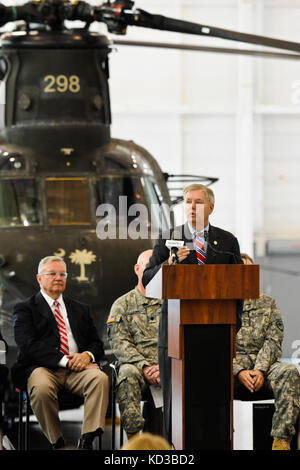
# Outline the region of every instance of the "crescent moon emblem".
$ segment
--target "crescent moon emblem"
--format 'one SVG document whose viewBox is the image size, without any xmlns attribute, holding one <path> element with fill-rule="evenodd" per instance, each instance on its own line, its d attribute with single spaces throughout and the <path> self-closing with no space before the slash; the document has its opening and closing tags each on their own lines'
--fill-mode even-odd
<svg viewBox="0 0 300 470">
<path fill-rule="evenodd" d="M 55 253 L 54 251 L 54 255 L 57 256 L 64 258 L 63 257 L 65 256 L 66 252 L 63 248 L 59 248 Z"/>
</svg>

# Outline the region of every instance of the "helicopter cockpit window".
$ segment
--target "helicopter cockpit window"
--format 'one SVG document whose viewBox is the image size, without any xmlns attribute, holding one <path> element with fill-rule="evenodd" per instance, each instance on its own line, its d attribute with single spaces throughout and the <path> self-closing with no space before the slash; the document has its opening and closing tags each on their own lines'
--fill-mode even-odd
<svg viewBox="0 0 300 470">
<path fill-rule="evenodd" d="M 28 226 L 40 224 L 41 220 L 40 211 L 40 205 L 38 195 L 37 182 L 33 179 L 2 179 L 0 182 L 0 227 L 23 226 Z"/>
<path fill-rule="evenodd" d="M 138 203 L 144 203 L 144 190 L 141 182 L 141 178 L 128 176 L 108 176 L 102 178 L 97 182 L 96 197 L 98 204 L 109 204 L 113 206 L 118 215 L 123 205 L 125 199 L 120 199 L 121 196 L 126 197 L 127 208 Z"/>
<path fill-rule="evenodd" d="M 78 177 L 73 178 L 47 178 L 46 181 L 47 208 L 48 212 L 48 225 L 90 225 L 90 221 L 89 202 L 87 182 L 86 178 Z"/>
<path fill-rule="evenodd" d="M 119 175 L 112 176 L 107 176 L 102 178 L 96 182 L 95 191 L 95 195 L 97 207 L 96 215 L 98 220 L 103 217 L 105 217 L 109 225 L 126 225 L 138 216 L 139 208 L 137 205 L 141 205 L 141 208 L 148 208 L 145 204 L 145 190 L 142 183 L 142 178 L 133 176 Z M 148 217 L 145 223 L 148 227 Z"/>
<path fill-rule="evenodd" d="M 151 203 L 152 213 L 152 219 L 151 221 L 154 229 L 167 230 L 170 226 L 170 211 L 168 206 L 162 203 L 163 199 L 158 185 L 147 178 L 145 178 L 145 182 L 147 194 L 148 198 Z"/>
<path fill-rule="evenodd" d="M 142 176 L 134 176 L 116 175 L 101 178 L 96 185 L 96 194 L 97 210 L 96 215 L 99 221 L 103 217 L 108 225 L 112 225 L 117 224 L 119 227 L 125 225 L 130 226 L 131 222 L 135 220 L 137 225 L 141 224 L 141 237 L 144 236 L 149 228 L 158 230 L 161 223 L 166 226 L 164 218 L 161 213 L 159 201 L 150 181 Z"/>
</svg>

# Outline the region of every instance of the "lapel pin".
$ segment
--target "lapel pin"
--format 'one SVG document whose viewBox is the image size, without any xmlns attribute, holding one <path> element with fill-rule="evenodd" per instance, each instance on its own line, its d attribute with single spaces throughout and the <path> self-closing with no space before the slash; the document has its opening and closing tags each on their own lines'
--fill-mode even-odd
<svg viewBox="0 0 300 470">
<path fill-rule="evenodd" d="M 215 244 L 213 245 L 215 245 L 219 244 L 218 243 L 215 239 L 213 243 Z"/>
</svg>

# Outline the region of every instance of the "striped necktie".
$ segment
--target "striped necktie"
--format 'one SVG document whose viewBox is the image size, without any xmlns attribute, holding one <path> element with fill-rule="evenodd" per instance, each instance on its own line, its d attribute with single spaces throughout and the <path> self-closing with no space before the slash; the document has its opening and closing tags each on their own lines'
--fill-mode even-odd
<svg viewBox="0 0 300 470">
<path fill-rule="evenodd" d="M 196 236 L 195 241 L 195 245 L 197 260 L 198 264 L 204 264 L 206 256 L 205 255 L 205 249 L 203 244 L 201 241 L 200 232 L 196 232 L 195 235 Z"/>
<path fill-rule="evenodd" d="M 60 350 L 63 354 L 68 355 L 69 353 L 69 348 L 67 334 L 66 325 L 62 315 L 60 311 L 60 304 L 56 301 L 55 300 L 53 304 L 54 306 L 54 314 L 57 324 L 59 332 L 60 338 Z"/>
</svg>

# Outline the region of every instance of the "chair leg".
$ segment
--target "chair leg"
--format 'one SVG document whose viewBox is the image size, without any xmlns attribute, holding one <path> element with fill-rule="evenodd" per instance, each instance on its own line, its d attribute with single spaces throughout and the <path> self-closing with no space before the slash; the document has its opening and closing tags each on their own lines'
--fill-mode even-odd
<svg viewBox="0 0 300 470">
<path fill-rule="evenodd" d="M 114 383 L 112 383 L 111 402 L 111 408 L 112 420 L 111 427 L 112 425 L 111 436 L 111 446 L 112 450 L 115 450 L 115 435 L 116 417 L 116 401 L 114 387 Z"/>
<path fill-rule="evenodd" d="M 3 450 L 3 432 L 1 426 L 0 429 L 0 451 Z"/>
<path fill-rule="evenodd" d="M 115 440 L 116 430 L 115 432 L 116 426 L 116 399 L 115 386 L 117 378 L 117 371 L 116 367 L 114 363 L 111 363 L 110 366 L 112 369 L 112 384 L 111 399 L 112 405 L 111 403 L 112 409 L 112 442 L 111 444 L 112 450 L 115 450 Z M 120 443 L 119 441 L 120 447 L 123 445 L 123 427 L 121 419 L 120 420 Z"/>
<path fill-rule="evenodd" d="M 102 450 L 102 434 L 99 434 L 98 437 L 98 450 Z"/>
<path fill-rule="evenodd" d="M 112 450 L 115 450 L 116 444 L 116 397 L 114 388 L 114 384 L 113 382 L 112 388 L 112 392 L 111 396 L 112 404 L 112 441 L 111 446 Z M 120 448 L 123 444 L 123 427 L 121 419 L 120 420 Z"/>
<path fill-rule="evenodd" d="M 3 445 L 4 429 L 3 431 L 4 425 L 4 413 L 2 400 L 2 396 L 1 395 L 0 402 L 0 450 L 3 450 Z"/>
<path fill-rule="evenodd" d="M 111 440 L 111 449 L 115 451 L 115 437 L 116 431 L 115 433 L 116 425 L 116 396 L 115 389 L 117 374 L 116 367 L 115 363 L 110 363 L 110 366 L 112 370 L 111 377 L 111 408 L 112 420 L 111 427 L 112 425 Z"/>
<path fill-rule="evenodd" d="M 123 441 L 123 428 L 122 421 L 120 418 L 120 448 L 122 447 L 124 439 Z"/>
<path fill-rule="evenodd" d="M 29 450 L 29 436 L 30 428 L 29 430 L 30 420 L 30 401 L 26 390 L 18 389 L 19 397 L 19 410 L 18 408 L 19 413 L 18 434 L 18 450 Z M 25 406 L 25 416 L 24 413 L 24 404 Z M 25 417 L 25 423 L 23 422 Z"/>
<path fill-rule="evenodd" d="M 25 450 L 29 450 L 29 443 L 30 425 L 30 400 L 27 391 L 25 392 L 26 400 L 26 416 L 25 435 Z"/>
<path fill-rule="evenodd" d="M 24 450 L 24 439 L 23 420 L 23 392 L 22 390 L 18 390 L 19 396 L 18 419 L 18 450 Z"/>
</svg>

